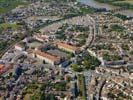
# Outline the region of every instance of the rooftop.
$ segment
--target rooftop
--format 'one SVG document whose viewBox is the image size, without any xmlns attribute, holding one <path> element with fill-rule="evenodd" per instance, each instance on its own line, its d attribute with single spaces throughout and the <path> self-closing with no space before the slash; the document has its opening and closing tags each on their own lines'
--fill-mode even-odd
<svg viewBox="0 0 133 100">
<path fill-rule="evenodd" d="M 61 42 L 56 42 L 56 44 L 65 48 L 67 48 L 75 51 L 80 50 L 80 48 L 66 43 L 59 41 Z"/>
<path fill-rule="evenodd" d="M 61 58 L 60 57 L 53 55 L 50 54 L 45 52 L 41 52 L 40 50 L 36 50 L 35 52 L 34 50 L 34 54 L 41 55 L 39 56 L 45 57 L 53 61 L 57 61 Z"/>
<path fill-rule="evenodd" d="M 5 65 L 4 64 L 0 64 L 0 69 L 3 69 Z"/>
<path fill-rule="evenodd" d="M 15 45 L 22 48 L 26 46 L 27 45 L 23 42 L 19 42 L 21 43 L 18 43 Z"/>
</svg>

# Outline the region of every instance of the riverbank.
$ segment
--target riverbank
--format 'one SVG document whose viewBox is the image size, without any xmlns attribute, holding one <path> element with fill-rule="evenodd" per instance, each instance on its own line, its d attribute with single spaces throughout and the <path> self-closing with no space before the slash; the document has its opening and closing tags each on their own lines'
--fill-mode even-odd
<svg viewBox="0 0 133 100">
<path fill-rule="evenodd" d="M 101 3 L 106 3 L 111 5 L 116 6 L 123 8 L 123 7 L 129 9 L 133 10 L 133 1 L 131 0 L 94 0 Z"/>
<path fill-rule="evenodd" d="M 110 4 L 106 3 L 102 3 L 98 2 L 95 0 L 76 0 L 79 2 L 86 5 L 96 8 L 106 8 L 107 10 L 111 10 L 116 9 L 121 7 L 118 6 L 114 6 Z M 129 17 L 133 17 L 133 12 L 132 14 L 133 10 L 129 9 L 131 10 L 126 10 L 115 12 L 115 14 L 119 14 L 117 13 L 128 16 Z M 124 0 L 123 2 L 125 2 Z M 129 0 L 129 1 L 130 1 L 131 0 Z M 132 0 L 131 1 L 133 2 Z M 117 2 L 118 2 L 119 1 L 117 1 Z M 115 1 L 116 1 L 116 0 L 115 0 Z"/>
</svg>

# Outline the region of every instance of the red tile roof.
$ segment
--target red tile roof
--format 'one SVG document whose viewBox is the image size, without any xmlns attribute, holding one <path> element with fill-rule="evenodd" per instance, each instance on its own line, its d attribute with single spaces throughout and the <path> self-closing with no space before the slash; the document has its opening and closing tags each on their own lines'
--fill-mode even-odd
<svg viewBox="0 0 133 100">
<path fill-rule="evenodd" d="M 0 75 L 4 70 L 5 65 L 4 64 L 0 64 Z"/>
<path fill-rule="evenodd" d="M 45 52 L 41 52 L 40 50 L 36 50 L 35 52 L 34 50 L 34 54 L 40 55 L 40 56 L 44 57 L 53 61 L 59 61 L 60 59 L 60 57 L 56 56 L 50 54 Z"/>
<path fill-rule="evenodd" d="M 61 46 L 65 48 L 70 49 L 74 51 L 80 51 L 80 48 L 66 43 L 62 42 L 57 42 L 55 43 L 59 46 Z"/>
<path fill-rule="evenodd" d="M 3 69 L 5 65 L 4 64 L 0 64 L 0 70 Z"/>
</svg>

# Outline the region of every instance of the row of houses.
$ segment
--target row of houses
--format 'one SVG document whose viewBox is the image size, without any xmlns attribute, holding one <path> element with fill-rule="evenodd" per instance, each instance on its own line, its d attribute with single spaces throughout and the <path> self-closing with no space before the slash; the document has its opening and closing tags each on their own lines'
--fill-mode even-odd
<svg viewBox="0 0 133 100">
<path fill-rule="evenodd" d="M 40 49 L 41 48 L 36 49 L 37 47 L 33 49 L 32 48 L 32 53 L 34 58 L 38 58 L 43 61 L 52 65 L 56 65 L 60 64 L 62 57 L 55 55 L 52 54 L 47 52 L 47 50 L 44 51 Z M 57 48 L 62 50 L 65 51 L 75 54 L 80 53 L 80 48 L 73 45 L 67 43 L 63 41 L 56 41 L 58 42 L 54 42 L 54 46 L 57 47 Z M 20 51 L 27 52 L 26 54 L 28 54 L 28 50 L 24 49 L 26 48 L 26 44 L 20 43 L 19 43 L 15 45 L 15 49 Z"/>
<path fill-rule="evenodd" d="M 58 65 L 61 61 L 61 57 L 50 54 L 50 53 L 39 50 L 34 50 L 33 53 L 33 57 L 36 57 L 42 60 L 44 60 L 44 61 L 53 65 L 57 65 L 56 64 Z M 80 52 L 80 48 L 73 46 L 63 42 L 57 42 L 56 44 L 58 48 L 63 50 L 76 54 L 74 53 L 79 53 Z"/>
<path fill-rule="evenodd" d="M 56 46 L 57 45 L 59 49 L 63 49 L 64 50 L 75 54 L 80 53 L 80 48 L 69 44 L 64 42 L 58 41 L 60 42 L 56 42 Z"/>
<path fill-rule="evenodd" d="M 44 41 L 48 42 L 50 37 L 51 36 L 45 35 L 41 35 L 37 34 L 39 35 L 34 35 L 33 38 L 41 42 L 45 42 Z"/>
</svg>

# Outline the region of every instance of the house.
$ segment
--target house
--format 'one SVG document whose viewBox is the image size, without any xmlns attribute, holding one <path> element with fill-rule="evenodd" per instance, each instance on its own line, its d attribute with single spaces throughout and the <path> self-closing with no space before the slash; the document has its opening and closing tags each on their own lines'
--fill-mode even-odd
<svg viewBox="0 0 133 100">
<path fill-rule="evenodd" d="M 56 42 L 56 46 L 57 45 L 59 49 L 63 49 L 64 50 L 75 54 L 80 52 L 80 48 L 69 44 L 64 42 L 58 41 L 60 42 Z"/>
<path fill-rule="evenodd" d="M 21 51 L 25 51 L 26 47 L 26 44 L 24 42 L 20 42 L 22 43 L 19 43 L 15 45 L 15 49 Z"/>
<path fill-rule="evenodd" d="M 4 64 L 0 64 L 0 74 L 4 71 L 5 65 Z"/>
<path fill-rule="evenodd" d="M 50 54 L 46 52 L 43 52 L 39 50 L 35 50 L 34 52 L 33 50 L 33 57 L 36 57 L 46 62 L 47 63 L 52 64 L 50 65 L 55 65 L 60 63 L 61 59 L 60 57 L 53 55 Z"/>
<path fill-rule="evenodd" d="M 49 36 L 45 35 L 38 35 L 40 34 L 32 36 L 37 40 L 41 42 L 47 41 L 45 42 L 49 41 Z"/>
</svg>

